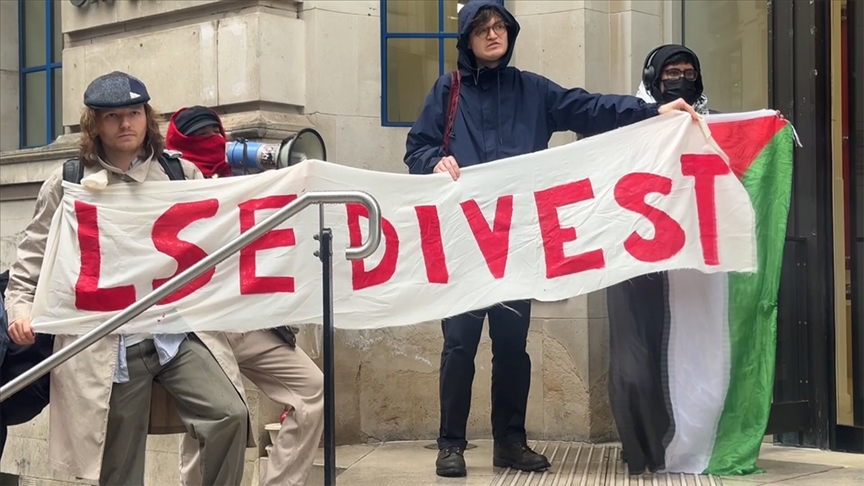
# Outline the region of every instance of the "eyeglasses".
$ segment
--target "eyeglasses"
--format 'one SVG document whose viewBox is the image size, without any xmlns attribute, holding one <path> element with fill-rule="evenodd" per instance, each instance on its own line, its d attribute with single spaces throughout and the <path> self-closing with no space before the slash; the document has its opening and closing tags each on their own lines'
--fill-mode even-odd
<svg viewBox="0 0 864 486">
<path fill-rule="evenodd" d="M 477 37 L 488 37 L 490 30 L 494 32 L 497 37 L 503 35 L 507 27 L 506 23 L 502 21 L 499 21 L 491 26 L 487 26 L 479 27 L 473 30 L 472 34 Z"/>
<path fill-rule="evenodd" d="M 688 69 L 684 71 L 677 69 L 671 69 L 664 71 L 664 79 L 668 80 L 673 81 L 679 80 L 682 76 L 687 80 L 692 82 L 696 80 L 698 76 L 698 72 L 693 69 Z"/>
</svg>

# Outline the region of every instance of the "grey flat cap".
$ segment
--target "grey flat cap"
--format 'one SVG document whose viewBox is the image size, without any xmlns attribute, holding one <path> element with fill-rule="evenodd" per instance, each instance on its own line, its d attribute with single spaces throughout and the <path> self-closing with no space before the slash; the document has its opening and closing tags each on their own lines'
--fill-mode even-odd
<svg viewBox="0 0 864 486">
<path fill-rule="evenodd" d="M 119 71 L 115 71 L 97 78 L 90 83 L 84 94 L 84 105 L 94 109 L 105 109 L 122 108 L 140 105 L 149 102 L 150 97 L 143 82 L 133 76 Z"/>
</svg>

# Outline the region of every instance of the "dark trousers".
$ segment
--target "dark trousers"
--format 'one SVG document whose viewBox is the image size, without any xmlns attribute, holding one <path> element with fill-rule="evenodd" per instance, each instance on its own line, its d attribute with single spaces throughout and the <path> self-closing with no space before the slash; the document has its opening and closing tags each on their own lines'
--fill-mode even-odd
<svg viewBox="0 0 864 486">
<path fill-rule="evenodd" d="M 0 404 L 0 458 L 2 458 L 8 431 L 7 427 L 26 423 L 35 418 L 49 404 L 50 384 L 50 375 L 46 375 L 24 388 Z M 3 365 L 0 369 L 2 376 L 2 386 L 22 373 L 17 373 L 13 376 L 7 376 L 6 372 L 10 370 Z"/>
<path fill-rule="evenodd" d="M 0 459 L 2 457 L 8 432 L 8 427 L 28 422 L 38 416 L 49 403 L 50 393 L 50 374 L 46 374 L 10 397 L 0 405 Z M 51 355 L 53 348 L 53 335 L 36 334 L 36 344 L 29 346 L 22 346 L 9 342 L 5 355 L 0 358 L 0 385 L 5 385 L 38 364 Z M 0 328 L 0 332 L 6 333 L 5 329 Z"/>
<path fill-rule="evenodd" d="M 484 319 L 488 315 L 493 357 L 492 362 L 491 416 L 493 437 L 497 444 L 505 445 L 526 441 L 525 420 L 530 381 L 531 363 L 526 347 L 530 318 L 531 302 L 526 300 L 503 303 L 484 309 L 442 320 L 444 343 L 441 359 L 439 396 L 441 411 L 438 444 L 440 449 L 451 446 L 466 447 L 466 430 L 470 409 L 475 366 L 474 361 L 481 335 Z"/>
<path fill-rule="evenodd" d="M 667 434 L 673 429 L 672 418 L 666 406 L 667 401 L 663 362 L 665 345 L 664 336 L 668 329 L 670 319 L 665 301 L 668 290 L 666 273 L 657 273 L 637 277 L 607 288 L 606 294 L 610 325 L 610 362 L 608 387 L 611 407 L 630 474 L 640 474 L 647 468 L 652 471 L 662 469 L 665 464 L 665 449 L 668 444 Z"/>
</svg>

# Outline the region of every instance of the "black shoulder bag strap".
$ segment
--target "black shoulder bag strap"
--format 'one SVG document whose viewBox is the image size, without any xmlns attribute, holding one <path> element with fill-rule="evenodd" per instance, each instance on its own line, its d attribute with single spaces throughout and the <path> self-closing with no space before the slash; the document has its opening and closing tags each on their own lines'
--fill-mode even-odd
<svg viewBox="0 0 864 486">
<path fill-rule="evenodd" d="M 159 158 L 159 162 L 168 176 L 170 180 L 185 180 L 185 174 L 183 170 L 179 155 L 169 154 L 163 153 Z M 63 180 L 75 184 L 79 184 L 83 178 L 84 166 L 78 158 L 74 158 L 64 162 L 63 169 Z"/>
<path fill-rule="evenodd" d="M 80 184 L 83 177 L 83 171 L 84 167 L 79 158 L 73 158 L 75 159 L 70 159 L 64 162 L 63 169 L 63 180 L 75 184 Z"/>
<path fill-rule="evenodd" d="M 179 154 L 171 154 L 163 152 L 159 158 L 159 162 L 168 176 L 170 180 L 185 180 L 185 174 L 181 163 Z"/>
</svg>

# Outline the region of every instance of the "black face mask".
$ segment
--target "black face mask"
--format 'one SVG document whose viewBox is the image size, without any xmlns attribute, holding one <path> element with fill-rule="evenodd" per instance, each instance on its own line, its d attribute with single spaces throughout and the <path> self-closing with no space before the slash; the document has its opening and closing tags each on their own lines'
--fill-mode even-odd
<svg viewBox="0 0 864 486">
<path fill-rule="evenodd" d="M 667 80 L 661 81 L 664 87 L 663 98 L 664 102 L 670 102 L 682 97 L 687 103 L 693 105 L 698 99 L 697 90 L 694 82 L 682 78 L 677 80 Z"/>
</svg>

